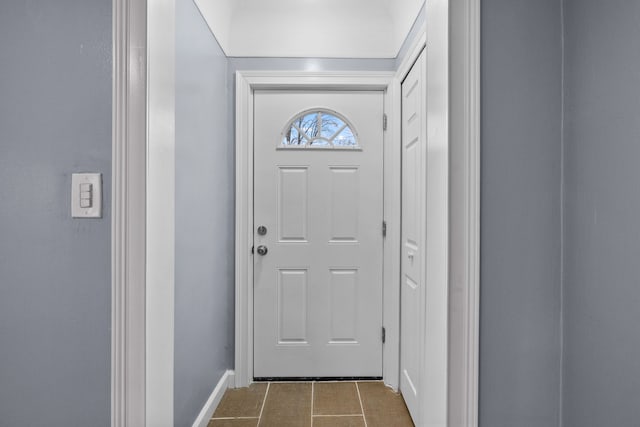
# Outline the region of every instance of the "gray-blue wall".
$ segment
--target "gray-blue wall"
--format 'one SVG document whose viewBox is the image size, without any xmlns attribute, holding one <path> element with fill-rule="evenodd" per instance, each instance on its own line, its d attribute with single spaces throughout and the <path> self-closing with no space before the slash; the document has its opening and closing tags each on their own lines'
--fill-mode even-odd
<svg viewBox="0 0 640 427">
<path fill-rule="evenodd" d="M 0 426 L 108 426 L 110 422 L 110 225 L 112 40 L 111 39 L 111 0 L 76 0 L 42 1 L 2 0 L 0 7 Z M 104 192 L 104 215 L 102 219 L 70 219 L 70 173 L 81 171 L 103 172 Z"/>
<path fill-rule="evenodd" d="M 228 123 L 232 114 L 227 85 L 227 60 L 192 0 L 176 0 L 176 244 L 175 305 L 174 415 L 176 427 L 190 427 L 226 369 L 233 369 L 234 297 L 234 145 L 228 130 Z"/>
<path fill-rule="evenodd" d="M 252 70 L 285 71 L 391 71 L 395 71 L 395 59 L 343 58 L 283 58 L 229 57 L 229 68 L 230 78 L 234 80 L 234 73 L 238 70 L 247 71 Z"/>
<path fill-rule="evenodd" d="M 560 345 L 561 185 L 561 64 L 561 0 L 482 0 L 482 43 L 481 194 L 480 427 L 557 427 L 560 422 Z"/>
<path fill-rule="evenodd" d="M 565 160 L 564 333 L 564 427 L 640 426 L 640 271 L 640 2 L 625 0 L 565 0 Z"/>
</svg>

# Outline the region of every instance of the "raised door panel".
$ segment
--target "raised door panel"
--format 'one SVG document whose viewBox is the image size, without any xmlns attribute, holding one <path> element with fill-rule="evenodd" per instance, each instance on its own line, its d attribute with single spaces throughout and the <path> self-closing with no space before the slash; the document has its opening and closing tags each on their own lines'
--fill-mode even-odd
<svg viewBox="0 0 640 427">
<path fill-rule="evenodd" d="M 359 278 L 357 269 L 333 269 L 329 271 L 331 276 L 330 283 L 330 338 L 329 343 L 334 344 L 345 344 L 343 343 L 357 344 L 358 340 L 358 316 Z"/>
<path fill-rule="evenodd" d="M 280 269 L 278 276 L 278 286 L 277 290 L 278 296 L 277 306 L 278 318 L 278 344 L 307 344 L 308 294 L 308 271 L 299 269 Z"/>
<path fill-rule="evenodd" d="M 307 234 L 309 217 L 308 212 L 309 199 L 308 176 L 308 167 L 278 167 L 279 179 L 277 193 L 278 200 L 277 207 L 277 222 L 279 242 L 305 242 L 308 238 Z"/>
<path fill-rule="evenodd" d="M 331 177 L 331 203 L 329 211 L 331 216 L 331 242 L 347 242 L 354 243 L 358 242 L 360 196 L 359 198 L 359 168 L 355 167 L 330 167 Z"/>
</svg>

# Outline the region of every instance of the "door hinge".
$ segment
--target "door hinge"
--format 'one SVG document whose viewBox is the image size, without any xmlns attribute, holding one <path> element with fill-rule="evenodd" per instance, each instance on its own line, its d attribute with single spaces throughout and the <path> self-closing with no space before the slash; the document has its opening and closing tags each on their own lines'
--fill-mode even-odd
<svg viewBox="0 0 640 427">
<path fill-rule="evenodd" d="M 383 114 L 383 130 L 386 131 L 387 129 L 387 125 L 388 119 L 386 114 Z"/>
<path fill-rule="evenodd" d="M 385 327 L 382 327 L 382 336 L 381 334 L 382 339 L 382 343 L 385 343 L 386 339 L 386 331 Z"/>
<path fill-rule="evenodd" d="M 383 237 L 386 237 L 387 233 L 387 225 L 386 221 L 383 221 L 382 226 L 382 233 Z"/>
</svg>

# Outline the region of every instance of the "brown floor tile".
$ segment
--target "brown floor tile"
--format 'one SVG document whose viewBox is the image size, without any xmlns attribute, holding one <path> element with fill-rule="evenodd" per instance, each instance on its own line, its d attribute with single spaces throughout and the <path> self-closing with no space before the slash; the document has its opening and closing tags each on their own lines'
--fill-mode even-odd
<svg viewBox="0 0 640 427">
<path fill-rule="evenodd" d="M 213 419 L 209 422 L 207 427 L 256 427 L 258 422 L 257 418 L 252 419 Z"/>
<path fill-rule="evenodd" d="M 267 387 L 267 383 L 255 383 L 246 388 L 228 389 L 225 393 L 212 418 L 237 417 L 258 417 L 261 409 Z"/>
<path fill-rule="evenodd" d="M 413 423 L 401 395 L 392 391 L 381 382 L 359 382 L 358 385 L 362 402 L 367 425 L 369 427 L 414 427 Z"/>
<path fill-rule="evenodd" d="M 314 415 L 353 415 L 362 413 L 355 383 L 353 382 L 320 382 L 314 384 L 314 396 L 313 411 Z"/>
<path fill-rule="evenodd" d="M 310 427 L 311 423 L 311 383 L 274 383 L 270 384 L 260 422 L 260 427 Z"/>
<path fill-rule="evenodd" d="M 314 417 L 313 422 L 313 427 L 365 427 L 363 416 L 346 417 L 324 416 L 322 417 Z"/>
</svg>

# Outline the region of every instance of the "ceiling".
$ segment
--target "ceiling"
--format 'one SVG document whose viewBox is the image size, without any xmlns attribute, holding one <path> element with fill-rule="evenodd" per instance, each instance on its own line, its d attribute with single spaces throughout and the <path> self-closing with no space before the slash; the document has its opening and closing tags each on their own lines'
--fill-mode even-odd
<svg viewBox="0 0 640 427">
<path fill-rule="evenodd" d="M 395 58 L 425 0 L 194 0 L 227 56 L 234 57 L 315 57 L 338 58 Z"/>
</svg>

